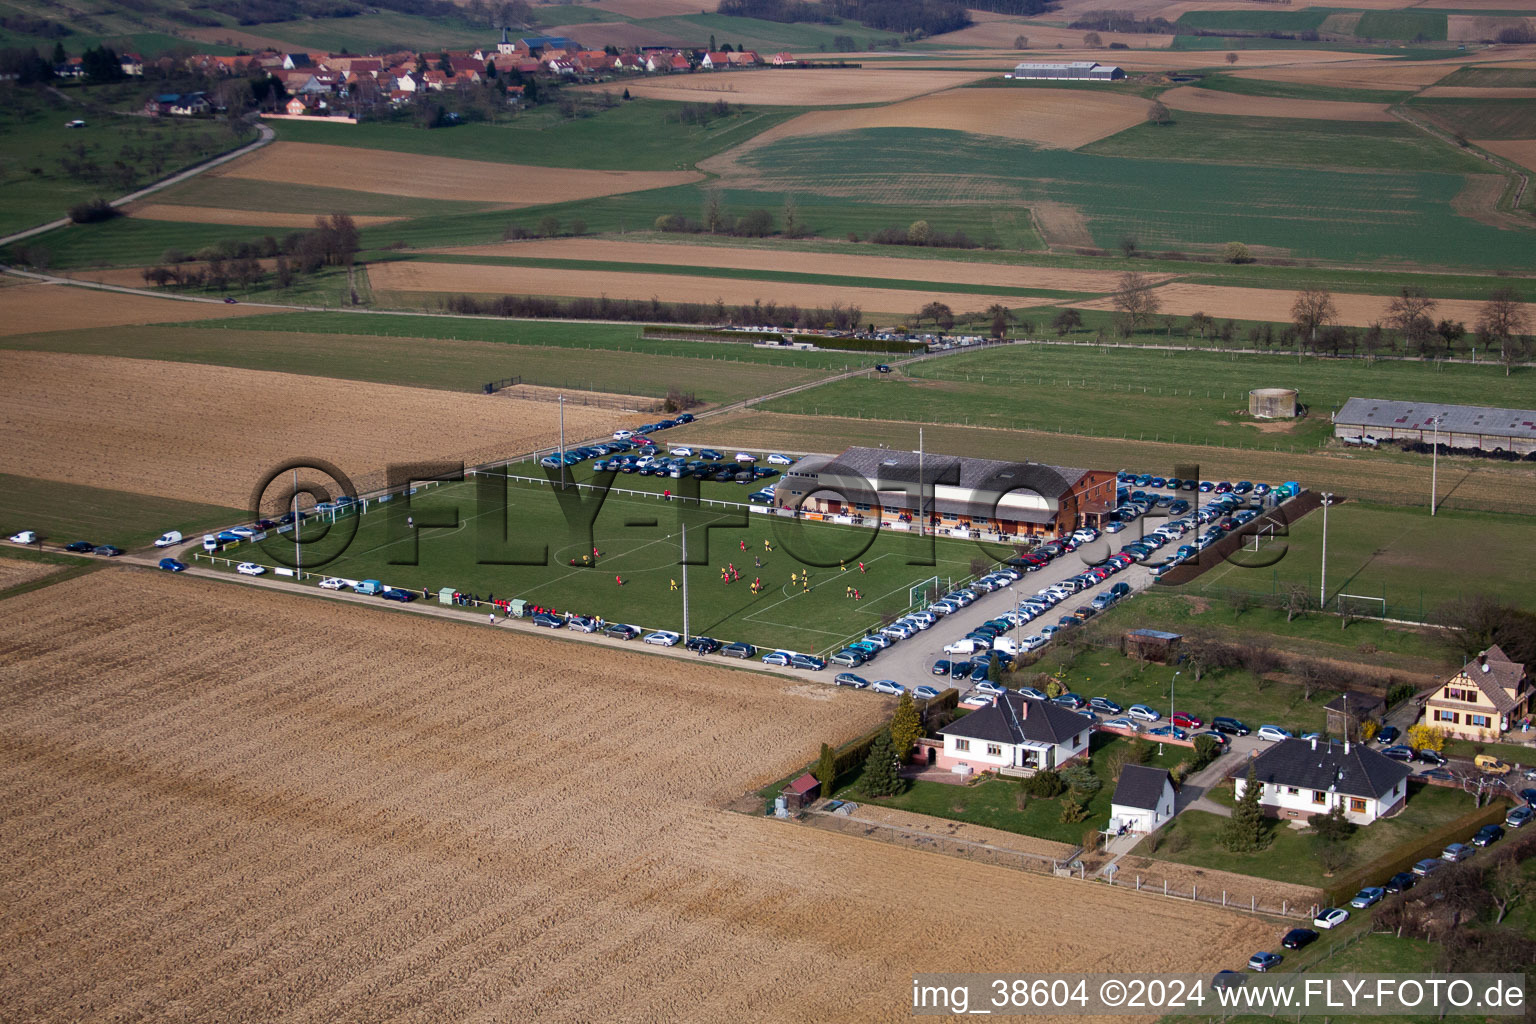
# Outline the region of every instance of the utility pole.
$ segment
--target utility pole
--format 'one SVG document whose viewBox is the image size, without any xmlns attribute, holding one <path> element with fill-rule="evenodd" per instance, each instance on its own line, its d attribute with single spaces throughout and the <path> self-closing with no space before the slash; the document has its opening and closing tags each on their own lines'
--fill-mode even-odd
<svg viewBox="0 0 1536 1024">
<path fill-rule="evenodd" d="M 1327 543 L 1327 511 L 1334 495 L 1330 492 L 1322 492 L 1323 523 L 1320 592 L 1320 610 L 1326 610 L 1326 565 Z"/>
<path fill-rule="evenodd" d="M 924 445 L 923 436 L 923 428 L 920 426 L 919 467 L 918 515 L 919 535 L 924 536 L 926 514 L 925 509 Z"/>
<path fill-rule="evenodd" d="M 300 542 L 301 521 L 298 501 L 299 497 L 296 466 L 292 473 L 293 484 L 292 511 L 294 519 L 293 523 L 295 546 L 295 568 L 296 572 L 300 570 L 302 564 Z"/>
<path fill-rule="evenodd" d="M 682 560 L 681 572 L 682 576 L 683 630 L 683 641 L 685 648 L 689 640 L 688 572 L 686 545 L 686 521 L 682 525 L 682 538 L 681 542 Z"/>
</svg>

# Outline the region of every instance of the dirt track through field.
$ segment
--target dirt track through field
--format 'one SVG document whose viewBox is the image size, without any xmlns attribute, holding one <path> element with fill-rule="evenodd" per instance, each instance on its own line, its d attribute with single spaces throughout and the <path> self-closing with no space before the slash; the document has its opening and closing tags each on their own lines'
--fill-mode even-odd
<svg viewBox="0 0 1536 1024">
<path fill-rule="evenodd" d="M 1198 113 L 1267 118 L 1285 118 L 1349 121 L 1394 121 L 1385 104 L 1305 100 L 1247 95 L 1186 86 L 1164 92 L 1159 98 L 1172 109 Z"/>
<path fill-rule="evenodd" d="M 238 305 L 192 302 L 53 284 L 28 283 L 0 289 L 0 335 L 16 335 L 62 330 L 209 319 L 253 315 L 269 311 Z M 143 285 L 140 277 L 134 284 Z"/>
<path fill-rule="evenodd" d="M 364 148 L 278 141 L 214 171 L 210 175 L 307 185 L 339 182 L 356 191 L 421 198 L 493 202 L 507 208 L 563 202 L 689 183 L 700 179 L 694 172 L 604 171 L 530 166 L 407 154 L 385 154 Z"/>
<path fill-rule="evenodd" d="M 1536 171 L 1536 140 L 1526 139 L 1524 140 L 1473 140 L 1473 144 L 1514 162 L 1525 168 Z"/>
<path fill-rule="evenodd" d="M 603 239 L 571 238 L 514 242 L 439 250 L 470 256 L 501 256 L 634 263 L 639 271 L 647 264 L 705 266 L 751 270 L 774 270 L 853 277 L 898 279 L 1073 291 L 1112 291 L 1120 278 L 1119 272 L 958 261 L 857 255 L 771 248 L 615 241 Z M 1171 275 L 1151 275 L 1164 281 Z"/>
<path fill-rule="evenodd" d="M 296 457 L 318 457 L 333 462 L 363 490 L 383 486 L 386 465 L 434 459 L 485 462 L 557 443 L 559 411 L 550 403 L 196 364 L 55 353 L 0 351 L 0 378 L 7 382 L 7 399 L 0 411 L 0 433 L 8 439 L 0 458 L 0 472 L 234 507 L 248 507 L 253 486 L 274 466 Z M 572 436 L 595 437 L 639 421 L 633 414 L 576 405 L 565 410 L 566 430 Z"/>
<path fill-rule="evenodd" d="M 618 93 L 626 89 L 633 95 L 657 99 L 693 102 L 724 100 L 732 104 L 796 106 L 838 106 L 852 104 L 887 103 L 955 87 L 989 76 L 985 71 L 935 71 L 875 67 L 855 69 L 725 71 L 638 80 L 621 80 L 587 88 Z"/>
<path fill-rule="evenodd" d="M 1014 307 L 1029 303 L 1025 298 L 999 294 L 975 294 L 937 290 L 907 290 L 662 274 L 406 262 L 370 267 L 370 281 L 375 292 L 514 294 L 647 300 L 655 296 L 664 300 L 704 303 L 750 304 L 758 300 L 805 308 L 856 305 L 866 312 L 910 315 L 927 302 L 943 302 L 956 311 L 979 310 L 997 302 Z"/>
<path fill-rule="evenodd" d="M 166 203 L 132 204 L 127 213 L 137 219 L 198 223 L 295 228 L 314 228 L 316 218 L 315 214 L 307 214 L 238 210 L 210 207 L 173 205 Z M 399 221 L 401 217 L 355 215 L 351 218 L 359 227 Z"/>
<path fill-rule="evenodd" d="M 1186 315 L 1201 311 L 1213 317 L 1282 322 L 1289 322 L 1296 294 L 1289 291 L 1194 284 L 1175 282 L 1160 286 L 1156 291 L 1164 314 Z M 1333 298 L 1339 314 L 1339 323 L 1351 326 L 1365 326 L 1386 319 L 1390 297 L 1341 293 L 1334 293 Z M 1482 301 L 1439 299 L 1433 313 L 1435 318 L 1448 318 L 1470 324 L 1476 321 Z M 1070 304 L 1080 308 L 1113 309 L 1112 299 L 1102 299 Z M 1536 304 L 1526 304 L 1527 313 L 1536 314 Z"/>
<path fill-rule="evenodd" d="M 0 667 L 0 857 L 0 922 L 12 952 L 0 989 L 9 1017 L 29 1020 L 366 1021 L 390 1019 L 534 1021 L 838 1021 L 906 1018 L 913 971 L 1020 969 L 1020 914 L 1050 939 L 1052 970 L 1208 971 L 1239 963 L 1276 928 L 1255 919 L 1082 882 L 1010 871 L 716 809 L 724 801 L 812 759 L 822 739 L 838 742 L 870 727 L 889 705 L 868 695 L 626 653 L 143 571 L 113 569 L 7 602 Z M 944 892 L 942 914 L 924 901 L 892 897 L 964 875 Z M 548 686 L 573 676 L 584 686 Z"/>
</svg>

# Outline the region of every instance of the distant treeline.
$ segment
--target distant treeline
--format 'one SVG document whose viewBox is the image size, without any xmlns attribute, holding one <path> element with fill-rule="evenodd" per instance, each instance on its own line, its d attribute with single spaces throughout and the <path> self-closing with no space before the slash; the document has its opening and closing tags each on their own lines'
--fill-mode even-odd
<svg viewBox="0 0 1536 1024">
<path fill-rule="evenodd" d="M 463 13 L 458 6 L 446 0 L 370 0 L 366 4 L 350 0 L 211 0 L 202 6 L 233 18 L 241 25 L 298 20 L 306 18 L 325 19 L 347 18 L 382 9 L 425 17 L 461 17 Z M 187 17 L 188 12 L 178 12 L 176 17 L 200 24 L 207 24 L 206 16 Z"/>
<path fill-rule="evenodd" d="M 801 0 L 721 0 L 719 14 L 786 23 L 800 22 L 838 24 L 845 20 L 858 22 L 870 28 L 913 35 L 936 35 L 968 27 L 972 23 L 964 5 L 944 0 L 825 0 L 821 3 L 806 3 Z M 1034 4 L 1039 0 L 1005 0 L 1010 4 Z"/>
<path fill-rule="evenodd" d="M 1088 16 L 1070 23 L 1069 28 L 1076 30 L 1149 34 L 1176 34 L 1177 30 L 1172 22 L 1160 17 L 1144 20 L 1138 18 L 1134 12 L 1129 11 L 1105 9 L 1100 11 L 1091 12 Z"/>
<path fill-rule="evenodd" d="M 668 302 L 654 298 L 647 300 L 614 299 L 609 297 L 560 299 L 534 296 L 506 295 L 488 298 L 456 294 L 442 297 L 438 302 L 443 310 L 457 314 L 484 315 L 520 318 L 589 319 L 658 323 L 694 324 L 699 323 L 790 328 L 851 330 L 859 325 L 862 314 L 861 307 L 836 305 L 830 308 L 805 308 L 762 301 L 732 306 L 718 300 L 714 303 Z"/>
</svg>

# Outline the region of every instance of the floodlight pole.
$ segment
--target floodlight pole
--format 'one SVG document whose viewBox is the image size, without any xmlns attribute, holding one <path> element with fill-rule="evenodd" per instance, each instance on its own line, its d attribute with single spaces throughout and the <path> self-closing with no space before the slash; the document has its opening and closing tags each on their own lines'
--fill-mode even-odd
<svg viewBox="0 0 1536 1024">
<path fill-rule="evenodd" d="M 687 556 L 686 547 L 686 521 L 682 525 L 682 538 L 681 542 L 682 560 L 681 572 L 682 576 L 683 630 L 683 641 L 685 648 L 689 640 L 689 617 L 688 594 Z"/>
<path fill-rule="evenodd" d="M 923 428 L 920 427 L 919 464 L 918 520 L 920 537 L 924 536 L 926 512 L 925 507 L 924 445 L 923 436 Z"/>
<path fill-rule="evenodd" d="M 563 394 L 558 396 L 559 416 L 559 433 L 561 476 L 561 488 L 564 489 L 566 485 L 565 440 L 564 431 L 563 402 Z"/>
<path fill-rule="evenodd" d="M 1323 523 L 1320 591 L 1320 609 L 1326 611 L 1326 564 L 1327 542 L 1327 511 L 1333 496 L 1331 492 L 1322 492 Z"/>
<path fill-rule="evenodd" d="M 300 541 L 301 518 L 299 513 L 298 496 L 297 471 L 295 466 L 293 473 L 293 485 L 292 508 L 294 519 L 295 561 L 295 571 L 301 570 L 302 562 L 301 556 Z"/>
<path fill-rule="evenodd" d="M 1431 489 L 1430 512 L 1432 517 L 1436 515 L 1437 493 L 1438 432 L 1438 427 L 1441 416 L 1437 415 L 1430 420 L 1434 426 L 1432 454 L 1432 484 Z"/>
</svg>

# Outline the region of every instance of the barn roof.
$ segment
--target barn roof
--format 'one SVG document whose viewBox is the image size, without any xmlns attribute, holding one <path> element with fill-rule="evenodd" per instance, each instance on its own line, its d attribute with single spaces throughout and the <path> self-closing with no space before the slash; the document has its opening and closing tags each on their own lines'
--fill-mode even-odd
<svg viewBox="0 0 1536 1024">
<path fill-rule="evenodd" d="M 1334 417 L 1334 423 L 1369 428 L 1433 431 L 1437 420 L 1440 433 L 1466 433 L 1536 440 L 1536 410 L 1388 400 L 1351 397 Z"/>
</svg>

